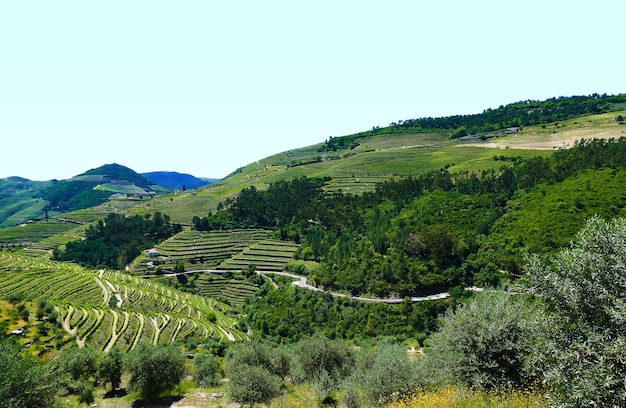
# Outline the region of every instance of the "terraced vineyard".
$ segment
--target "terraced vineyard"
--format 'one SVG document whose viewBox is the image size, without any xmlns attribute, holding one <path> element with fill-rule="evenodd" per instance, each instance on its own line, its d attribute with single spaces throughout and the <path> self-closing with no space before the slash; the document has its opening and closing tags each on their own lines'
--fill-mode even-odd
<svg viewBox="0 0 626 408">
<path fill-rule="evenodd" d="M 357 177 L 336 177 L 331 179 L 324 187 L 325 191 L 330 192 L 338 192 L 340 191 L 344 193 L 354 194 L 358 194 L 375 191 L 377 184 L 391 179 L 391 176 L 384 176 Z"/>
<path fill-rule="evenodd" d="M 158 266 L 163 271 L 173 271 L 178 262 L 183 262 L 187 270 L 215 269 L 223 261 L 239 253 L 252 244 L 267 238 L 271 232 L 260 229 L 235 229 L 237 230 L 204 232 L 186 230 L 160 244 L 155 248 L 159 254 L 156 258 L 142 257 L 133 265 L 132 270 L 137 273 L 141 274 L 152 273 Z"/>
<path fill-rule="evenodd" d="M 54 219 L 48 219 L 12 227 L 0 228 L 0 244 L 5 246 L 30 244 L 34 242 L 39 242 L 45 238 L 57 235 L 61 235 L 78 226 L 75 224 Z"/>
<path fill-rule="evenodd" d="M 211 337 L 224 341 L 243 339 L 247 336 L 235 328 L 236 320 L 230 316 L 232 310 L 229 306 L 210 298 L 184 293 L 166 286 L 122 273 L 111 271 L 94 271 L 73 264 L 39 260 L 0 252 L 0 299 L 15 294 L 20 295 L 23 299 L 33 301 L 44 299 L 55 306 L 63 328 L 78 343 L 108 351 L 114 344 L 131 350 L 141 340 L 155 343 L 169 343 L 191 337 L 199 339 Z"/>
<path fill-rule="evenodd" d="M 235 306 L 242 306 L 249 297 L 253 296 L 259 287 L 250 283 L 241 280 L 233 279 L 228 279 L 219 275 L 210 273 L 204 273 L 197 279 L 196 286 L 199 293 L 205 296 L 223 300 Z"/>
<path fill-rule="evenodd" d="M 244 269 L 250 265 L 254 265 L 258 270 L 271 271 L 282 271 L 289 261 L 291 260 L 298 247 L 295 243 L 277 240 L 267 239 L 262 241 L 255 243 L 246 248 L 240 253 L 226 260 L 219 265 L 217 269 L 230 270 L 240 270 Z"/>
<path fill-rule="evenodd" d="M 52 254 L 52 250 L 56 247 L 61 247 L 68 242 L 80 239 L 84 232 L 86 225 L 81 225 L 56 219 L 49 219 L 13 227 L 0 228 L 0 247 L 19 247 L 19 253 L 27 256 L 39 258 L 50 259 Z"/>
<path fill-rule="evenodd" d="M 111 199 L 106 202 L 96 206 L 63 214 L 59 218 L 81 223 L 87 223 L 106 218 L 107 215 L 111 213 L 130 213 L 130 209 L 136 207 L 149 206 L 150 198 L 146 197 L 141 199 L 136 198 L 122 199 Z"/>
</svg>

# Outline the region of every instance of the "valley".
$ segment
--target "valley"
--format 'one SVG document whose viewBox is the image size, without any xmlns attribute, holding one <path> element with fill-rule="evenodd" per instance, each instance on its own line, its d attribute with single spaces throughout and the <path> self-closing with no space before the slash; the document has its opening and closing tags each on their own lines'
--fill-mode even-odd
<svg viewBox="0 0 626 408">
<path fill-rule="evenodd" d="M 626 215 L 626 126 L 615 118 L 626 115 L 624 95 L 564 98 L 516 103 L 477 115 L 409 120 L 281 153 L 250 163 L 223 179 L 197 188 L 156 186 L 132 170 L 118 164 L 93 169 L 68 180 L 34 182 L 17 177 L 0 180 L 0 261 L 1 337 L 45 361 L 76 347 L 106 356 L 120 351 L 125 355 L 172 347 L 189 357 L 184 368 L 198 387 L 200 370 L 191 359 L 207 354 L 217 361 L 212 373 L 229 378 L 208 388 L 244 405 L 260 402 L 273 407 L 303 391 L 322 407 L 324 400 L 347 406 L 401 406 L 401 397 L 449 392 L 474 398 L 469 391 L 502 392 L 512 401 L 519 390 L 532 390 L 519 406 L 550 406 L 546 398 L 566 398 L 569 370 L 559 371 L 555 378 L 542 349 L 558 343 L 565 354 L 575 349 L 548 328 L 573 329 L 558 319 L 571 311 L 579 336 L 590 336 L 587 353 L 597 355 L 592 334 L 582 330 L 600 323 L 607 339 L 621 339 L 621 289 L 607 289 L 603 283 L 622 279 L 624 270 L 610 260 L 623 258 L 621 221 Z M 588 263 L 575 264 L 577 253 L 605 262 L 613 278 L 580 289 L 588 305 L 551 315 L 568 300 L 551 305 L 562 296 L 560 284 L 584 278 L 574 274 L 555 279 L 553 273 L 584 268 Z M 388 361 L 405 368 L 407 350 L 419 350 L 417 360 L 406 367 L 402 383 L 377 384 Z M 267 384 L 270 380 L 279 385 L 269 400 L 249 401 L 236 396 L 249 383 Z M 78 385 L 69 380 L 67 397 L 76 401 Z M 84 378 L 103 389 L 95 371 Z M 521 355 L 539 359 L 536 372 L 529 369 L 532 362 Z M 307 372 L 307 366 L 320 366 L 319 372 Z M 612 392 L 620 387 L 611 383 L 605 387 Z M 224 405 L 224 398 L 205 406 Z M 613 292 L 606 300 L 596 293 Z M 321 351 L 336 353 L 326 360 Z M 130 393 L 129 400 L 147 397 Z M 324 367 L 324 360 L 341 365 Z M 386 390 L 370 394 L 378 385 Z"/>
</svg>

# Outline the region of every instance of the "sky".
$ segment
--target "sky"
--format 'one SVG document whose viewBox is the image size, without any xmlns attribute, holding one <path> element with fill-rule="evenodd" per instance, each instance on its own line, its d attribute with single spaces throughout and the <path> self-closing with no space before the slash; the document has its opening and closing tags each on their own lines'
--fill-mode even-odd
<svg viewBox="0 0 626 408">
<path fill-rule="evenodd" d="M 35 180 L 65 179 L 108 163 L 119 163 L 139 172 L 172 171 L 219 179 L 240 167 L 282 151 L 323 142 L 329 137 L 351 134 L 405 119 L 479 113 L 486 109 L 523 100 L 598 93 L 617 94 L 626 92 L 626 55 L 623 24 L 626 7 L 622 1 L 567 2 L 562 0 L 513 2 L 481 0 L 467 1 L 278 1 L 143 0 L 73 1 L 2 1 L 0 13 L 0 177 L 19 176 Z"/>
</svg>

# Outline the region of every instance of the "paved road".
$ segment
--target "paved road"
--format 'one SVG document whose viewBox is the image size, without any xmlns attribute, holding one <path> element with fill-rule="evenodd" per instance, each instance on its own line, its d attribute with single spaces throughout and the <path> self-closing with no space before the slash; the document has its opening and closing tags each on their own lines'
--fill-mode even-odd
<svg viewBox="0 0 626 408">
<path fill-rule="evenodd" d="M 289 277 L 294 279 L 292 285 L 300 287 L 304 289 L 321 292 L 324 292 L 324 290 L 308 284 L 306 277 L 290 273 L 284 272 L 256 270 L 256 273 L 260 275 L 267 275 L 271 274 Z M 354 296 L 336 292 L 326 291 L 334 297 L 343 297 L 358 301 L 372 303 L 380 303 L 395 304 L 402 303 L 404 299 L 400 298 L 370 298 Z M 197 270 L 159 275 L 144 275 L 143 278 L 170 277 L 201 272 L 205 272 L 218 274 L 222 274 L 226 272 L 242 272 L 235 270 L 229 270 L 204 269 L 202 270 Z M 419 297 L 411 297 L 411 302 L 417 302 L 444 299 L 450 296 L 448 292 Z M 465 290 L 480 292 L 483 288 L 473 287 L 469 287 Z"/>
</svg>

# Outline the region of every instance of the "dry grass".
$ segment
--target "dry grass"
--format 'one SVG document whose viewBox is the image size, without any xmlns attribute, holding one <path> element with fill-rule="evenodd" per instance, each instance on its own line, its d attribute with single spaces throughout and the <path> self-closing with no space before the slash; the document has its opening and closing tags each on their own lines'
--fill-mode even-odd
<svg viewBox="0 0 626 408">
<path fill-rule="evenodd" d="M 390 408 L 498 408 L 548 408 L 547 402 L 540 392 L 533 390 L 516 391 L 504 393 L 477 391 L 468 390 L 464 388 L 452 386 L 447 386 L 437 390 L 420 392 L 401 401 L 392 403 L 385 407 Z"/>
</svg>

